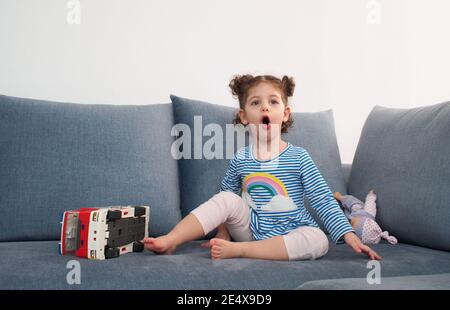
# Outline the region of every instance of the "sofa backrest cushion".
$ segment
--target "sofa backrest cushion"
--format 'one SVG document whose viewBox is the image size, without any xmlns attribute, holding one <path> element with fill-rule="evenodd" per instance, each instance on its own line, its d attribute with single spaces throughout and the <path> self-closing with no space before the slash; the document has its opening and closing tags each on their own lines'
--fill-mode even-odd
<svg viewBox="0 0 450 310">
<path fill-rule="evenodd" d="M 183 217 L 188 213 L 220 191 L 220 185 L 228 166 L 230 158 L 226 157 L 226 124 L 231 124 L 238 109 L 191 99 L 187 99 L 172 95 L 171 99 L 173 104 L 175 124 L 186 124 L 190 128 L 191 140 L 191 159 L 181 158 L 179 162 L 181 201 L 181 208 Z M 298 146 L 305 148 L 310 154 L 327 183 L 333 191 L 346 192 L 346 187 L 342 171 L 340 157 L 334 127 L 332 110 L 314 113 L 293 113 L 294 124 L 282 138 Z M 202 155 L 200 159 L 194 159 L 194 140 L 202 136 L 201 132 L 208 124 L 217 124 L 222 128 L 223 136 L 223 159 L 208 159 Z M 195 134 L 194 121 L 194 116 L 201 116 L 202 127 Z M 317 214 L 310 207 L 307 201 L 305 205 L 317 221 Z M 201 143 L 202 148 L 211 138 L 205 135 Z M 324 229 L 322 223 L 318 221 L 319 225 Z M 250 139 L 246 139 L 246 146 Z M 236 151 L 236 140 L 234 146 Z M 228 142 L 229 146 L 233 144 Z"/>
<path fill-rule="evenodd" d="M 0 209 L 2 213 L 0 220 L 0 241 L 27 240 L 54 240 L 59 238 L 61 228 L 59 222 L 63 211 L 87 207 L 99 207 L 113 205 L 151 205 L 150 235 L 158 235 L 168 232 L 180 219 L 178 172 L 177 163 L 169 154 L 173 138 L 170 134 L 173 123 L 172 104 L 162 104 L 139 106 L 96 105 L 63 103 L 18 98 L 0 95 Z"/>
<path fill-rule="evenodd" d="M 394 109 L 377 106 L 372 110 L 365 123 L 355 155 L 352 167 L 349 184 L 349 193 L 363 200 L 370 189 L 374 189 L 377 194 L 377 213 L 376 218 L 382 229 L 397 237 L 399 241 L 444 250 L 450 250 L 450 123 L 450 102 L 435 105 L 410 109 Z"/>
</svg>

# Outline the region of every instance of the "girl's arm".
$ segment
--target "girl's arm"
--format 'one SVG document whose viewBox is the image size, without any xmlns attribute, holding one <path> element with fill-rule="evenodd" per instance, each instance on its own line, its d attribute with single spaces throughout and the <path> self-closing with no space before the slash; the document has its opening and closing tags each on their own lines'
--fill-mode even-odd
<svg viewBox="0 0 450 310">
<path fill-rule="evenodd" d="M 300 158 L 300 176 L 306 196 L 310 202 L 313 209 L 315 209 L 319 217 L 324 224 L 334 242 L 336 243 L 341 240 L 344 234 L 354 231 L 348 220 L 340 208 L 327 184 L 307 151 L 305 149 Z"/>
<path fill-rule="evenodd" d="M 316 211 L 330 234 L 332 240 L 336 243 L 342 239 L 357 253 L 364 253 L 372 259 L 382 259 L 377 253 L 362 243 L 360 239 L 356 235 L 352 227 L 334 198 L 332 193 L 313 161 L 306 149 L 300 159 L 301 179 L 306 195 L 312 206 Z"/>
<path fill-rule="evenodd" d="M 237 161 L 236 154 L 230 161 L 228 168 L 222 181 L 220 187 L 220 191 L 229 191 L 234 193 L 240 196 L 241 194 L 242 181 L 237 171 Z"/>
</svg>

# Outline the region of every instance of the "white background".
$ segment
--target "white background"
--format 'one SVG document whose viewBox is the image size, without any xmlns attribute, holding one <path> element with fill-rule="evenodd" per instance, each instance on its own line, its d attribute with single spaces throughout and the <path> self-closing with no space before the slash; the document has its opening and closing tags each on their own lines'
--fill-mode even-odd
<svg viewBox="0 0 450 310">
<path fill-rule="evenodd" d="M 342 161 L 351 164 L 365 118 L 375 105 L 399 108 L 406 108 L 433 104 L 450 100 L 450 0 L 271 0 L 164 0 L 159 1 L 129 0 L 80 0 L 81 7 L 80 24 L 68 24 L 68 0 L 0 0 L 0 94 L 79 103 L 122 104 L 149 104 L 170 102 L 170 94 L 237 107 L 237 101 L 232 97 L 227 85 L 233 75 L 242 73 L 288 75 L 295 77 L 297 88 L 291 102 L 294 112 L 311 112 L 333 109 Z"/>
</svg>

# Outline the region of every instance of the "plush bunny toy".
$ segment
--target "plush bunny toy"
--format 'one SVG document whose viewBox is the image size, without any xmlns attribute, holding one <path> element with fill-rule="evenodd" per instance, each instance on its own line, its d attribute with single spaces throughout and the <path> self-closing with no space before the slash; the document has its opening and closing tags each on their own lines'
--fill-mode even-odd
<svg viewBox="0 0 450 310">
<path fill-rule="evenodd" d="M 389 236 L 388 230 L 383 232 L 379 225 L 375 222 L 376 210 L 376 195 L 372 189 L 366 197 L 365 204 L 353 196 L 349 195 L 342 195 L 338 192 L 334 192 L 334 197 L 339 201 L 343 208 L 346 216 L 351 222 L 356 234 L 364 244 L 378 244 L 382 237 L 392 244 L 397 244 L 397 239 L 393 236 Z"/>
</svg>

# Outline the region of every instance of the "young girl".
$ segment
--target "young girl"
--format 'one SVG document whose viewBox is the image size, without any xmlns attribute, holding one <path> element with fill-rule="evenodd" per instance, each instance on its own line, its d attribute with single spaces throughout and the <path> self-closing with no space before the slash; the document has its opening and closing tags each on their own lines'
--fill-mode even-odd
<svg viewBox="0 0 450 310">
<path fill-rule="evenodd" d="M 343 239 L 357 253 L 363 252 L 372 259 L 381 259 L 379 255 L 361 242 L 335 200 L 329 188 L 306 150 L 282 140 L 281 135 L 293 124 L 288 98 L 293 95 L 295 84 L 292 78 L 285 76 L 281 79 L 268 75 L 260 76 L 245 75 L 234 77 L 229 85 L 234 96 L 238 96 L 240 107 L 234 122 L 249 126 L 253 143 L 237 152 L 231 161 L 221 185 L 221 191 L 195 209 L 174 227 L 167 235 L 145 239 L 145 248 L 159 254 L 171 254 L 178 245 L 203 237 L 218 226 L 217 236 L 202 245 L 210 248 L 212 259 L 239 257 L 278 260 L 295 260 L 316 259 L 326 254 L 328 250 L 328 239 L 304 207 L 303 200 L 305 194 L 330 233 L 332 241 L 337 242 Z"/>
</svg>

